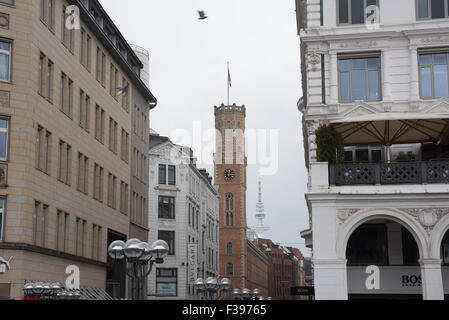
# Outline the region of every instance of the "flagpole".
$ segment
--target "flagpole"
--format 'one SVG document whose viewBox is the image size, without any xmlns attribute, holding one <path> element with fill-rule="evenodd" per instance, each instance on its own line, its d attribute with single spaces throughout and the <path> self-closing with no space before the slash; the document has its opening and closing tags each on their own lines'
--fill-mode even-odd
<svg viewBox="0 0 449 320">
<path fill-rule="evenodd" d="M 230 96 L 229 75 L 229 62 L 227 62 L 227 105 L 229 106 L 230 101 L 229 96 Z"/>
</svg>

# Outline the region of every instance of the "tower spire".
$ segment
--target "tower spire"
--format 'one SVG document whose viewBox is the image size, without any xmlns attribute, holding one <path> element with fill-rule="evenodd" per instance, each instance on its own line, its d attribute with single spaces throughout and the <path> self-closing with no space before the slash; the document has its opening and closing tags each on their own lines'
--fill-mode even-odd
<svg viewBox="0 0 449 320">
<path fill-rule="evenodd" d="M 270 227 L 265 225 L 264 222 L 265 217 L 266 219 L 266 213 L 264 209 L 264 204 L 262 200 L 262 182 L 261 177 L 259 174 L 258 189 L 258 202 L 256 205 L 256 209 L 255 218 L 256 218 L 258 222 L 256 226 L 252 228 L 257 234 L 260 238 L 262 234 L 263 234 L 270 230 Z"/>
</svg>

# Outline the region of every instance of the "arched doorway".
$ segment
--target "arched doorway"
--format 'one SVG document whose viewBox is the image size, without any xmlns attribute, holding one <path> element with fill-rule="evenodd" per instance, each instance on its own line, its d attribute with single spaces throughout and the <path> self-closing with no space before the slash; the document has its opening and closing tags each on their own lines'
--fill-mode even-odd
<svg viewBox="0 0 449 320">
<path fill-rule="evenodd" d="M 442 269 L 441 267 L 442 273 L 443 288 L 445 295 L 445 300 L 449 300 L 449 229 L 445 234 L 442 240 L 441 245 L 441 249 Z"/>
<path fill-rule="evenodd" d="M 348 293 L 348 298 L 353 300 L 364 299 L 384 299 L 413 300 L 422 299 L 422 290 L 420 261 L 420 251 L 416 239 L 409 229 L 400 223 L 387 218 L 374 218 L 358 226 L 351 234 L 346 246 Z"/>
</svg>

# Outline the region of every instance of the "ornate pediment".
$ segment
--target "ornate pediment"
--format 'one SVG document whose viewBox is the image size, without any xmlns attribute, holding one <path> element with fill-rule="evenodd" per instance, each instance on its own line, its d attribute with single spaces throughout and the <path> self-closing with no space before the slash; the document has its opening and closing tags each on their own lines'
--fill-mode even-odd
<svg viewBox="0 0 449 320">
<path fill-rule="evenodd" d="M 449 114 L 449 99 L 447 98 L 440 98 L 435 104 L 435 102 L 432 104 L 424 108 L 423 111 L 424 113 L 428 113 L 433 114 L 431 113 L 440 114 Z"/>
<path fill-rule="evenodd" d="M 359 103 L 349 110 L 344 113 L 343 118 L 353 117 L 366 115 L 371 114 L 381 113 L 382 111 L 364 102 L 359 102 Z"/>
</svg>

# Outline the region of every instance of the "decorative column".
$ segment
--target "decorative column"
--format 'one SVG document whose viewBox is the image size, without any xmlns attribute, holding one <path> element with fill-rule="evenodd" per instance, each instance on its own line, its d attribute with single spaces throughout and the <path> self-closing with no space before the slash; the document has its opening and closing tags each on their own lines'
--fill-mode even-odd
<svg viewBox="0 0 449 320">
<path fill-rule="evenodd" d="M 347 279 L 347 259 L 313 259 L 314 269 L 315 299 L 318 300 L 348 300 Z"/>
<path fill-rule="evenodd" d="M 441 263 L 442 263 L 441 259 L 424 259 L 420 261 L 421 267 L 422 287 L 424 300 L 444 300 L 444 293 L 442 276 Z"/>
<path fill-rule="evenodd" d="M 338 102 L 338 63 L 337 54 L 334 52 L 330 52 L 329 55 L 329 65 L 330 85 L 329 83 L 330 91 L 330 99 L 329 104 L 337 104 Z"/>
<path fill-rule="evenodd" d="M 417 48 L 411 47 L 410 50 L 410 102 L 414 102 L 419 100 L 420 93 L 419 86 L 419 78 L 418 61 L 418 57 Z"/>
</svg>

